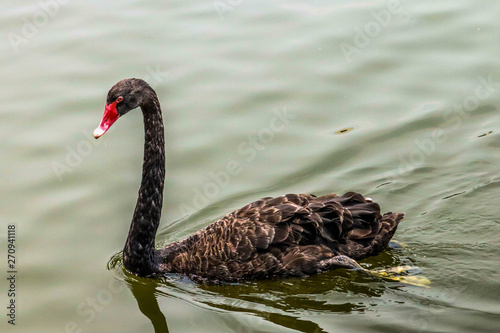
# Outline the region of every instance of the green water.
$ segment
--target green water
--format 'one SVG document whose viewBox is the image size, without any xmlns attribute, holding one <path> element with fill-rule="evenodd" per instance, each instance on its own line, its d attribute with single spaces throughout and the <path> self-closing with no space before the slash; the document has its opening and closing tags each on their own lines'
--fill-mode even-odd
<svg viewBox="0 0 500 333">
<path fill-rule="evenodd" d="M 154 332 L 195 332 L 498 332 L 500 328 L 500 239 L 499 172 L 500 135 L 499 2 L 487 1 L 179 1 L 8 1 L 3 2 L 0 27 L 0 66 L 1 172 L 0 235 L 1 240 L 0 327 L 1 332 Z M 90 135 L 101 119 L 107 91 L 116 81 L 129 77 L 145 78 L 156 90 L 163 106 L 166 131 L 167 173 L 163 215 L 157 240 L 159 246 L 189 235 L 230 211 L 262 197 L 291 193 L 361 192 L 380 203 L 384 211 L 403 211 L 408 214 L 394 237 L 408 246 L 360 262 L 366 268 L 379 269 L 402 265 L 418 266 L 432 284 L 425 288 L 368 277 L 355 272 L 339 270 L 307 278 L 216 286 L 197 285 L 173 275 L 161 282 L 125 275 L 119 259 L 135 204 L 142 162 L 143 130 L 140 112 L 131 112 L 97 142 Z M 16 225 L 16 326 L 8 325 L 7 225 Z M 226 179 L 222 175 L 229 170 L 234 172 Z M 353 127 L 342 135 L 334 132 Z"/>
</svg>

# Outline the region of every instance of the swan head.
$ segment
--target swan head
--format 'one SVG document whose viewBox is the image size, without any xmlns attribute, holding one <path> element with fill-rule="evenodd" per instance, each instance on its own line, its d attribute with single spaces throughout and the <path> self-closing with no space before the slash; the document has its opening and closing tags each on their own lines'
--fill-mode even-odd
<svg viewBox="0 0 500 333">
<path fill-rule="evenodd" d="M 144 80 L 132 78 L 130 79 L 125 79 L 120 81 L 113 86 L 108 93 L 103 116 L 99 125 L 95 130 L 93 134 L 96 139 L 103 135 L 111 126 L 116 120 L 130 111 L 142 105 L 146 94 L 143 92 L 153 89 Z"/>
</svg>

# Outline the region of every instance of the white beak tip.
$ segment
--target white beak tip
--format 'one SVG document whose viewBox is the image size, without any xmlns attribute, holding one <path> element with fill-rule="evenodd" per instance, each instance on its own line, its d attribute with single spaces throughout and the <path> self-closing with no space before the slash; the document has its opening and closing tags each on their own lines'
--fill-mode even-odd
<svg viewBox="0 0 500 333">
<path fill-rule="evenodd" d="M 105 133 L 105 132 L 101 127 L 97 127 L 94 131 L 93 134 L 95 138 L 96 139 L 97 139 Z"/>
</svg>

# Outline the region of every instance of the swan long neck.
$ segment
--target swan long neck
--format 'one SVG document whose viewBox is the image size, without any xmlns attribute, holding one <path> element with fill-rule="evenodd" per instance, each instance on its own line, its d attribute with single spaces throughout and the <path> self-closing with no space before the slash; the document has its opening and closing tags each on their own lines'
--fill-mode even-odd
<svg viewBox="0 0 500 333">
<path fill-rule="evenodd" d="M 156 255 L 155 246 L 155 237 L 160 221 L 163 199 L 163 193 L 165 174 L 165 158 L 164 129 L 160 105 L 155 92 L 150 87 L 144 92 L 145 96 L 141 108 L 143 113 L 145 134 L 144 157 L 142 172 L 142 179 L 137 202 L 123 254 L 125 267 L 132 273 L 143 276 L 147 276 L 157 272 L 159 265 Z"/>
</svg>

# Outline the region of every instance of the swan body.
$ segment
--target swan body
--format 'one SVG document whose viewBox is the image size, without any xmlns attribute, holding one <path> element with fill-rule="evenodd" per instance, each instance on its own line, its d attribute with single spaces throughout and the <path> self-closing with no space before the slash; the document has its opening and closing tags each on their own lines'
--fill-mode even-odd
<svg viewBox="0 0 500 333">
<path fill-rule="evenodd" d="M 119 82 L 109 91 L 102 121 L 94 133 L 95 138 L 102 136 L 116 120 L 131 110 L 140 107 L 144 115 L 145 137 L 144 159 L 141 185 L 135 210 L 123 254 L 123 264 L 128 271 L 139 276 L 156 276 L 168 273 L 179 273 L 205 281 L 234 281 L 249 279 L 311 275 L 339 267 L 360 268 L 355 261 L 374 255 L 386 248 L 404 214 L 400 213 L 388 213 L 381 216 L 379 204 L 352 191 L 343 195 L 330 194 L 317 197 L 310 194 L 289 194 L 273 198 L 266 197 L 249 204 L 229 214 L 185 239 L 175 242 L 161 249 L 155 249 L 155 237 L 161 214 L 165 168 L 163 123 L 160 105 L 155 92 L 145 81 L 138 79 L 126 79 Z"/>
</svg>

